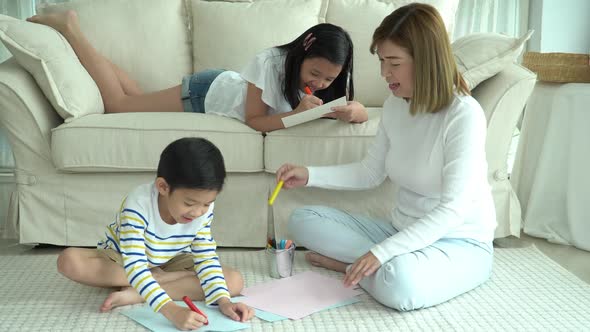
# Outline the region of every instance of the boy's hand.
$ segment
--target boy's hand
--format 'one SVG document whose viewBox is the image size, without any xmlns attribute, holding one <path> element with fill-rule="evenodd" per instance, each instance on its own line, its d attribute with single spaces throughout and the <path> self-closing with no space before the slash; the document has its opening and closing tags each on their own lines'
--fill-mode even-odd
<svg viewBox="0 0 590 332">
<path fill-rule="evenodd" d="M 187 308 L 176 305 L 174 302 L 169 302 L 162 307 L 160 311 L 166 318 L 172 322 L 177 329 L 182 330 L 194 330 L 199 328 L 203 326 L 207 320 L 205 317 Z"/>
<path fill-rule="evenodd" d="M 243 303 L 233 303 L 227 298 L 222 298 L 218 300 L 219 309 L 223 314 L 232 319 L 236 321 L 244 322 L 251 319 L 254 315 L 254 310 L 245 304 Z"/>
</svg>

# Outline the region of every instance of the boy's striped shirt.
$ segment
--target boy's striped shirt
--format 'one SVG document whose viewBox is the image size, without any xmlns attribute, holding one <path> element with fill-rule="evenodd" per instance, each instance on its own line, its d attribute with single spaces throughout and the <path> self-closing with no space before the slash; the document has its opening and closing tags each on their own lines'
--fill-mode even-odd
<svg viewBox="0 0 590 332">
<path fill-rule="evenodd" d="M 117 220 L 109 225 L 105 233 L 105 240 L 98 242 L 98 248 L 110 248 L 118 251 L 122 255 L 124 268 L 129 282 L 155 311 L 159 311 L 162 306 L 172 300 L 153 277 L 150 268 L 162 265 L 181 252 L 188 252 L 192 253 L 194 264 L 194 269 L 204 291 L 206 304 L 213 305 L 221 297 L 230 297 L 216 251 L 216 244 L 211 234 L 211 226 L 214 204 L 211 205 L 207 213 L 187 224 L 179 224 L 171 225 L 167 224 L 161 219 L 158 209 L 158 193 L 154 183 L 139 186 L 123 202 L 117 216 Z"/>
</svg>

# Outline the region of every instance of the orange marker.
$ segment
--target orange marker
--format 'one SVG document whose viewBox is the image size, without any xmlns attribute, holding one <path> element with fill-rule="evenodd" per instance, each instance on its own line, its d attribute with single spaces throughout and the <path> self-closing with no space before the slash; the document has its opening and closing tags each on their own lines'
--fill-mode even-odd
<svg viewBox="0 0 590 332">
<path fill-rule="evenodd" d="M 304 90 L 307 95 L 312 95 L 312 93 L 311 89 L 307 86 L 305 86 Z"/>
<path fill-rule="evenodd" d="M 191 310 L 201 315 L 206 318 L 207 321 L 203 324 L 205 325 L 208 325 L 208 318 L 202 311 L 197 308 L 188 296 L 183 296 L 183 300 Z"/>
</svg>

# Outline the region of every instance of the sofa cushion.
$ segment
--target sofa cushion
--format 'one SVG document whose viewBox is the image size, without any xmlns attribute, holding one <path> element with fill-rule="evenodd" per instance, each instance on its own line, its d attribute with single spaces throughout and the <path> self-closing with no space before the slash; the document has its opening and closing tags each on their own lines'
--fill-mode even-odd
<svg viewBox="0 0 590 332">
<path fill-rule="evenodd" d="M 264 49 L 289 42 L 296 38 L 311 26 L 324 22 L 325 13 L 325 3 L 321 0 L 273 0 L 271 5 L 269 1 L 261 0 L 250 2 L 237 2 L 192 0 L 192 18 L 194 71 L 213 68 L 222 68 L 239 72 L 256 54 Z"/>
<path fill-rule="evenodd" d="M 317 166 L 356 162 L 363 158 L 370 144 L 374 141 L 381 115 L 381 108 L 368 108 L 369 120 L 361 124 L 349 124 L 341 121 L 329 119 L 319 119 L 289 128 L 268 133 L 264 141 L 265 171 L 273 173 L 284 163 L 292 163 L 302 165 L 313 165 Z"/>
<path fill-rule="evenodd" d="M 530 30 L 519 38 L 512 37 L 496 33 L 481 33 L 471 34 L 458 39 L 452 44 L 453 50 L 459 71 L 461 72 L 469 88 L 472 89 L 485 80 L 497 74 L 510 64 L 515 63 L 517 59 L 523 50 L 525 42 L 532 36 L 534 30 Z"/>
<path fill-rule="evenodd" d="M 370 1 L 348 0 L 329 0 L 327 8 L 326 19 L 328 23 L 339 25 L 349 32 L 355 46 L 354 53 L 355 60 L 354 69 L 355 99 L 367 106 L 380 108 L 390 92 L 380 75 L 380 66 L 377 56 L 370 53 L 369 48 L 374 30 L 378 27 L 384 18 L 398 8 L 414 1 L 408 0 L 390 0 Z M 459 0 L 423 0 L 422 2 L 434 6 L 440 12 L 450 36 L 453 30 L 456 12 Z"/>
<path fill-rule="evenodd" d="M 152 172 L 157 169 L 160 154 L 166 145 L 178 138 L 189 136 L 204 137 L 214 143 L 223 153 L 227 172 L 255 172 L 263 170 L 263 136 L 235 119 L 211 115 L 188 113 L 120 113 L 114 114 L 90 115 L 52 129 L 51 151 L 52 159 L 56 168 L 61 171 L 83 173 L 108 172 Z"/>
<path fill-rule="evenodd" d="M 128 73 L 139 85 L 144 91 L 150 92 L 181 84 L 182 76 L 192 72 L 192 54 L 189 33 L 187 26 L 187 12 L 184 0 L 151 0 L 147 2 L 143 0 L 101 0 L 99 1 L 78 1 L 40 6 L 37 10 L 40 14 L 73 9 L 78 13 L 81 29 L 87 38 L 99 52 Z"/>
<path fill-rule="evenodd" d="M 54 29 L 44 25 L 32 23 L 26 21 L 14 19 L 0 14 L 0 38 L 19 64 L 32 75 L 42 91 L 61 117 L 67 120 L 85 115 L 104 112 L 104 108 L 99 90 L 94 81 L 82 65 L 68 42 L 63 36 Z"/>
</svg>

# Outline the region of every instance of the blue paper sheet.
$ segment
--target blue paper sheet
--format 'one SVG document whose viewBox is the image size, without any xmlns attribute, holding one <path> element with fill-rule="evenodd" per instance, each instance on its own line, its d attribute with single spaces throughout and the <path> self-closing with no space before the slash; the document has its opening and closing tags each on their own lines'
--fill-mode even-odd
<svg viewBox="0 0 590 332">
<path fill-rule="evenodd" d="M 147 305 L 129 310 L 121 311 L 120 313 L 134 320 L 150 330 L 159 332 L 178 331 L 171 321 L 161 314 L 155 312 Z M 203 302 L 194 301 L 198 308 L 204 312 L 207 316 L 210 324 L 203 326 L 195 331 L 235 331 L 248 328 L 249 324 L 234 321 L 221 313 L 218 309 L 214 308 L 206 307 Z M 174 302 L 180 306 L 187 307 L 185 303 L 181 301 L 176 301 Z"/>
</svg>

